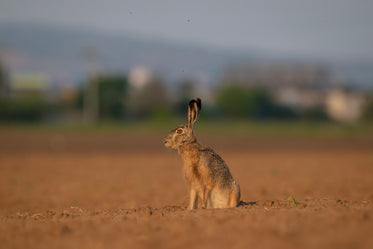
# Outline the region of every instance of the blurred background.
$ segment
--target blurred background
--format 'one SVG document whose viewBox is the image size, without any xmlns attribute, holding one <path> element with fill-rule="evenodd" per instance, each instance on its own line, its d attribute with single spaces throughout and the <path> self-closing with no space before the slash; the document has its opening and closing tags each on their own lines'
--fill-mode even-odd
<svg viewBox="0 0 373 249">
<path fill-rule="evenodd" d="M 186 104 L 190 98 L 200 97 L 203 101 L 203 120 L 303 121 L 310 122 L 358 123 L 373 119 L 373 33 L 371 28 L 373 17 L 370 12 L 373 6 L 370 1 L 238 1 L 229 2 L 221 1 L 189 1 L 185 2 L 165 1 L 97 1 L 79 0 L 53 1 L 39 0 L 31 1 L 5 0 L 0 2 L 0 120 L 2 124 L 28 123 L 63 124 L 126 123 L 183 119 L 186 112 Z"/>
<path fill-rule="evenodd" d="M 373 1 L 365 0 L 242 0 L 171 1 L 117 0 L 0 0 L 0 221 L 0 247 L 11 248 L 120 248 L 183 248 L 247 248 L 247 244 L 260 248 L 372 248 L 373 158 Z M 185 121 L 189 99 L 202 98 L 202 110 L 195 129 L 199 141 L 214 148 L 225 160 L 235 180 L 240 184 L 242 205 L 233 210 L 199 210 L 195 212 L 183 211 L 188 201 L 188 192 L 182 172 L 182 160 L 176 152 L 166 149 L 162 141 L 169 131 Z"/>
</svg>

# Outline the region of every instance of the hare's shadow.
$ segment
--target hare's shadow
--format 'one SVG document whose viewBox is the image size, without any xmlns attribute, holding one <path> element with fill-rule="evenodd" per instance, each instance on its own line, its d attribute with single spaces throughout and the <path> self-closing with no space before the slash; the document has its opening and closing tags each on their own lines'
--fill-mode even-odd
<svg viewBox="0 0 373 249">
<path fill-rule="evenodd" d="M 238 207 L 243 206 L 252 206 L 257 205 L 257 202 L 253 201 L 250 202 L 240 201 L 239 205 L 238 206 Z"/>
</svg>

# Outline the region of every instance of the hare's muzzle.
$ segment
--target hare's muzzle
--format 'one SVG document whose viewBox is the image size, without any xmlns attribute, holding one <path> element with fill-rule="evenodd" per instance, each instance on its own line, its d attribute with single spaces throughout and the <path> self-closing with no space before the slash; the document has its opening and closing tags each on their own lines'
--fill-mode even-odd
<svg viewBox="0 0 373 249">
<path fill-rule="evenodd" d="M 167 138 L 163 140 L 165 145 L 166 147 L 167 145 L 169 142 L 169 141 Z"/>
<path fill-rule="evenodd" d="M 163 140 L 164 142 L 165 147 L 172 148 L 173 148 L 173 144 L 171 139 L 167 138 Z"/>
</svg>

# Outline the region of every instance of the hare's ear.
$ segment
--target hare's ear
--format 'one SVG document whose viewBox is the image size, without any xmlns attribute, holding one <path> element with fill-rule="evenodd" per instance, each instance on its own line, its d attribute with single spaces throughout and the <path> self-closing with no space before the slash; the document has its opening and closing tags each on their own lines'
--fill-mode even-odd
<svg viewBox="0 0 373 249">
<path fill-rule="evenodd" d="M 197 119 L 198 116 L 201 109 L 201 99 L 197 98 L 195 101 L 194 99 L 189 102 L 188 108 L 187 125 L 188 127 L 192 127 L 194 123 Z"/>
</svg>

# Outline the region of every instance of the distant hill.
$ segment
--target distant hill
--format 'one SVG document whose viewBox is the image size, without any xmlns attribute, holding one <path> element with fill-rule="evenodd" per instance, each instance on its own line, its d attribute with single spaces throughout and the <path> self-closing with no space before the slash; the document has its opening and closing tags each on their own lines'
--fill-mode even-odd
<svg viewBox="0 0 373 249">
<path fill-rule="evenodd" d="M 32 24 L 0 23 L 0 50 L 9 69 L 14 72 L 26 72 L 33 71 L 50 73 L 55 80 L 69 80 L 76 81 L 82 78 L 89 69 L 93 67 L 103 70 L 127 72 L 134 66 L 144 66 L 164 74 L 168 79 L 173 80 L 185 76 L 201 74 L 214 78 L 221 69 L 227 64 L 233 62 L 246 61 L 250 59 L 249 55 L 230 51 L 225 51 L 185 44 L 175 44 L 141 38 L 137 38 L 121 35 L 115 35 L 68 28 L 41 26 Z"/>
<path fill-rule="evenodd" d="M 292 60 L 307 62 L 309 58 L 304 57 L 290 58 L 277 54 L 271 54 L 256 50 L 239 52 L 190 44 L 182 44 L 150 39 L 123 34 L 116 34 L 101 33 L 89 30 L 20 23 L 0 23 L 0 55 L 11 72 L 43 72 L 51 75 L 55 83 L 59 83 L 69 81 L 73 83 L 78 83 L 82 81 L 89 70 L 95 68 L 100 70 L 117 71 L 126 73 L 132 68 L 138 66 L 145 66 L 164 75 L 167 80 L 172 82 L 187 76 L 194 76 L 208 78 L 211 82 L 215 82 L 224 68 L 228 65 L 267 60 L 287 61 Z M 321 61 L 327 65 L 333 73 L 351 85 L 368 88 L 373 88 L 373 62 L 351 62 Z"/>
</svg>

